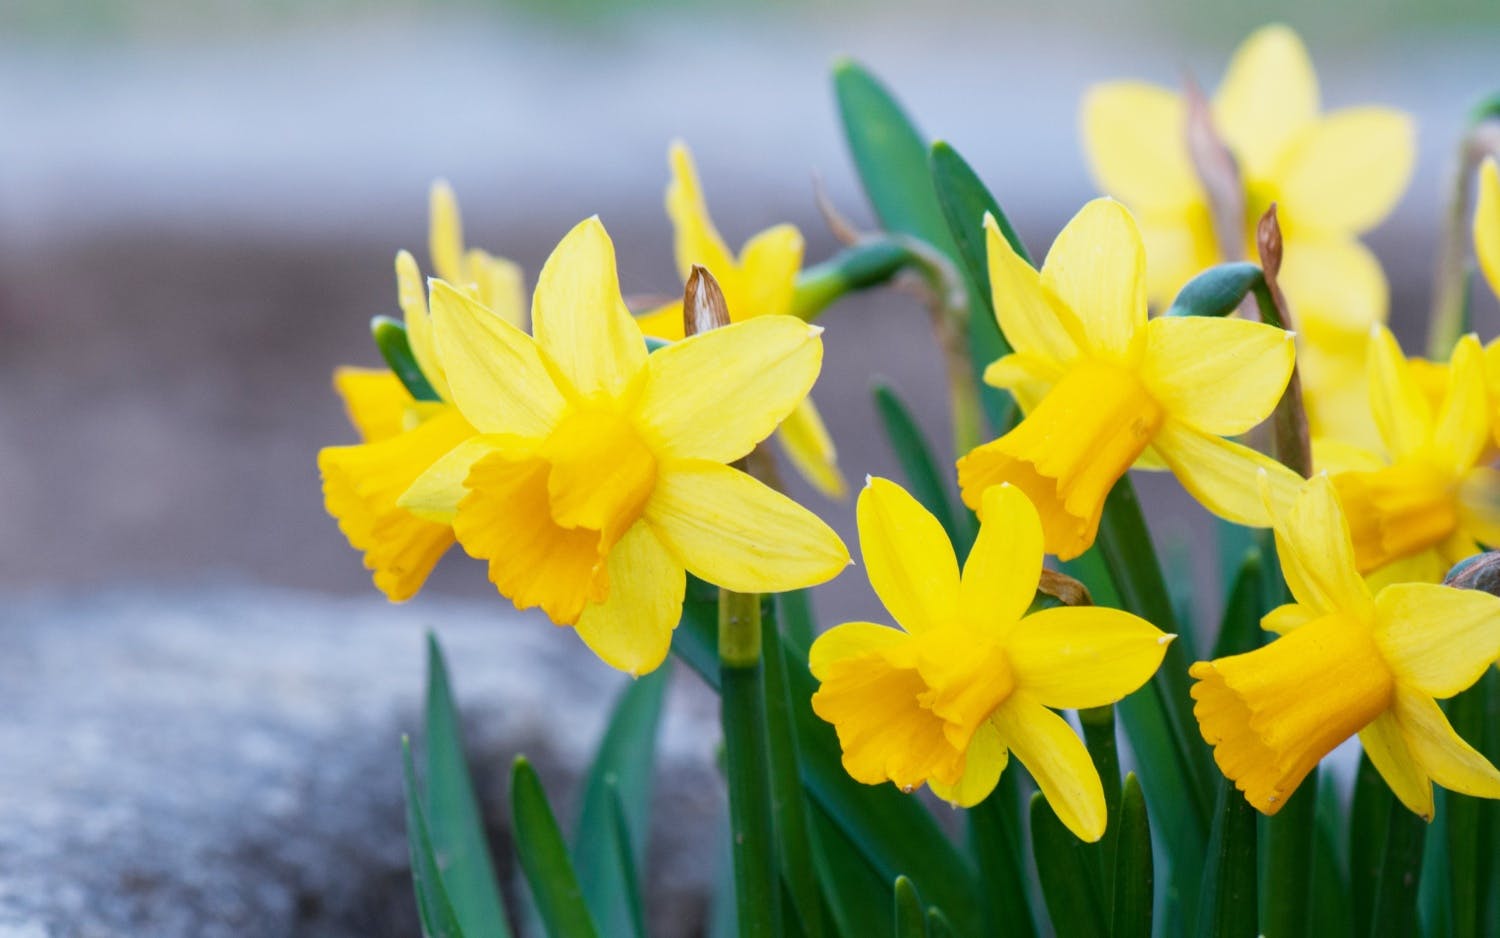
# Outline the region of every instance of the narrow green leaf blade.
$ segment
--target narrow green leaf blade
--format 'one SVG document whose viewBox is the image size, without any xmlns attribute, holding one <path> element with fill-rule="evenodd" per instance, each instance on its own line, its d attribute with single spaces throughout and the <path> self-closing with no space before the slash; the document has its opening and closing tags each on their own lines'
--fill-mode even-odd
<svg viewBox="0 0 1500 938">
<path fill-rule="evenodd" d="M 1254 938 L 1258 933 L 1258 891 L 1257 816 L 1255 810 L 1226 778 L 1219 782 L 1217 809 L 1210 839 L 1196 933 L 1223 938 Z"/>
<path fill-rule="evenodd" d="M 1292 935 L 1305 933 L 1308 925 L 1317 824 L 1319 770 L 1315 767 L 1277 814 L 1266 819 L 1265 828 L 1267 834 L 1265 875 L 1266 913 L 1262 928 L 1266 935 Z M 1319 901 L 1334 901 L 1333 897 L 1320 897 Z"/>
<path fill-rule="evenodd" d="M 1030 809 L 1033 849 L 1044 896 L 1055 934 L 1085 938 L 1102 938 L 1109 934 L 1101 899 L 1097 890 L 1097 877 L 1092 867 L 1092 858 L 1085 845 L 1064 826 L 1039 791 L 1032 797 Z"/>
<path fill-rule="evenodd" d="M 928 909 L 926 925 L 928 938 L 957 938 L 957 934 L 942 911 L 935 906 Z"/>
<path fill-rule="evenodd" d="M 1345 815 L 1337 784 L 1332 773 L 1320 773 L 1316 814 L 1315 850 L 1310 889 L 1316 901 L 1310 902 L 1307 934 L 1321 938 L 1337 938 L 1353 934 L 1353 910 L 1348 877 L 1340 845 L 1347 842 L 1344 833 Z"/>
<path fill-rule="evenodd" d="M 1393 938 L 1418 934 L 1417 902 L 1427 823 L 1392 797 L 1372 909 L 1370 935 L 1374 938 Z"/>
<path fill-rule="evenodd" d="M 961 515 L 954 510 L 944 473 L 940 472 L 930 443 L 905 404 L 888 384 L 877 382 L 872 391 L 877 413 L 888 442 L 906 477 L 908 490 L 940 523 L 961 557 L 965 556 L 976 534 L 972 516 L 966 511 Z"/>
<path fill-rule="evenodd" d="M 927 938 L 926 922 L 920 896 L 909 878 L 903 875 L 895 878 L 894 885 L 894 929 L 896 938 Z"/>
<path fill-rule="evenodd" d="M 631 921 L 631 891 L 636 888 L 634 871 L 644 866 L 644 848 L 649 837 L 655 743 L 671 668 L 666 666 L 628 683 L 618 699 L 586 780 L 572 855 L 580 888 L 593 920 L 611 934 L 625 933 Z M 622 864 L 616 827 L 611 819 L 617 801 L 627 807 L 623 819 L 633 849 L 628 866 Z"/>
<path fill-rule="evenodd" d="M 628 917 L 634 935 L 645 938 L 647 934 L 644 905 L 640 890 L 638 853 L 628 818 L 628 813 L 622 800 L 619 787 L 612 781 L 607 783 L 610 788 L 611 824 L 614 830 L 618 866 L 622 873 Z"/>
<path fill-rule="evenodd" d="M 1135 773 L 1128 773 L 1123 783 L 1120 810 L 1114 825 L 1117 829 L 1114 883 L 1110 933 L 1113 938 L 1151 938 L 1154 891 L 1154 873 L 1149 821 L 1143 792 Z"/>
<path fill-rule="evenodd" d="M 1349 818 L 1349 871 L 1356 935 L 1370 935 L 1372 927 L 1372 917 L 1380 874 L 1387 828 L 1395 798 L 1367 756 L 1362 753 L 1356 777 Z"/>
<path fill-rule="evenodd" d="M 435 635 L 429 631 L 427 693 L 425 716 L 426 790 L 425 806 L 433 845 L 441 863 L 441 880 L 467 938 L 508 938 L 510 932 L 489 849 L 484 822 L 478 806 L 462 744 L 461 725 L 455 705 L 445 659 Z"/>
<path fill-rule="evenodd" d="M 1489 819 L 1485 803 L 1479 799 L 1460 795 L 1446 797 L 1448 863 L 1452 897 L 1452 932 L 1455 938 L 1476 938 L 1483 934 L 1487 864 L 1493 862 L 1496 851 L 1495 832 L 1489 830 Z M 1448 711 L 1451 723 L 1458 734 L 1477 748 L 1484 746 L 1488 719 L 1486 708 L 1488 689 L 1483 681 L 1450 700 Z"/>
<path fill-rule="evenodd" d="M 436 401 L 441 400 L 415 360 L 404 324 L 387 316 L 373 317 L 371 324 L 372 336 L 384 360 L 392 371 L 417 401 Z"/>
<path fill-rule="evenodd" d="M 1035 919 L 1028 890 L 1028 876 L 1022 852 L 1024 826 L 1021 815 L 1020 772 L 1013 768 L 1002 773 L 996 787 L 987 798 L 967 811 L 969 848 L 978 869 L 985 934 L 1005 934 L 1013 938 L 1031 938 L 1036 934 Z"/>
<path fill-rule="evenodd" d="M 520 866 L 530 888 L 539 915 L 550 938 L 594 938 L 596 932 L 554 814 L 534 769 L 523 756 L 514 762 L 511 789 L 512 820 Z"/>
<path fill-rule="evenodd" d="M 862 852 L 820 805 L 814 802 L 808 808 L 816 868 L 837 933 L 844 938 L 886 938 L 893 935 L 893 922 L 885 911 L 892 900 L 891 884 L 878 874 Z"/>
<path fill-rule="evenodd" d="M 412 874 L 419 916 L 425 938 L 463 938 L 464 934 L 443 885 L 421 801 L 408 739 L 402 738 L 403 775 L 407 832 Z"/>
</svg>

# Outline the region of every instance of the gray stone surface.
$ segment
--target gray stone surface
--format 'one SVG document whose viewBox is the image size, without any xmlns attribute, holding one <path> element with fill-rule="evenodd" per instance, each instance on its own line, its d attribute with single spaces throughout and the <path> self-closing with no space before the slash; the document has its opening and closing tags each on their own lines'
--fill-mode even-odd
<svg viewBox="0 0 1500 938">
<path fill-rule="evenodd" d="M 409 936 L 418 934 L 407 868 L 400 796 L 399 736 L 420 726 L 424 626 L 433 625 L 445 645 L 502 877 L 513 896 L 513 857 L 505 840 L 504 779 L 517 752 L 533 757 L 567 827 L 575 785 L 623 679 L 600 664 L 570 635 L 501 602 L 423 601 L 397 608 L 379 601 L 230 586 L 167 590 L 128 588 L 0 600 L 0 938 L 94 938 L 98 936 Z M 657 824 L 650 860 L 654 934 L 692 934 L 701 923 L 714 854 L 714 825 L 722 803 L 710 759 L 716 739 L 714 700 L 684 669 L 678 669 L 663 725 L 658 766 Z"/>
</svg>

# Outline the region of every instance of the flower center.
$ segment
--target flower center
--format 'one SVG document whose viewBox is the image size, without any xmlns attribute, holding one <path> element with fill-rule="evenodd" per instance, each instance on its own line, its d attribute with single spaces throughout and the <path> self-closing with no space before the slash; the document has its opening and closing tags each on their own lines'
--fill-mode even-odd
<svg viewBox="0 0 1500 938">
<path fill-rule="evenodd" d="M 1422 460 L 1408 460 L 1374 471 L 1340 473 L 1332 478 L 1349 523 L 1359 571 L 1366 573 L 1439 544 L 1457 529 L 1459 522 L 1455 482 L 1450 473 Z"/>
<path fill-rule="evenodd" d="M 976 731 L 1010 695 L 1015 686 L 1014 675 L 1001 645 L 977 632 L 963 627 L 947 627 L 917 637 L 920 647 L 917 668 L 928 688 L 917 700 L 943 721 L 943 732 L 950 745 L 965 751 Z"/>
<path fill-rule="evenodd" d="M 601 553 L 614 544 L 639 517 L 656 481 L 656 459 L 627 418 L 610 407 L 607 402 L 587 401 L 564 418 L 550 435 L 538 454 L 550 464 L 547 486 L 552 517 L 561 528 L 588 528 L 602 533 Z"/>
<path fill-rule="evenodd" d="M 999 439 L 980 447 L 958 462 L 959 475 L 966 502 L 977 510 L 984 488 L 1007 481 L 1021 489 L 1039 510 L 1048 550 L 1065 560 L 1079 555 L 1094 540 L 1106 495 L 1152 441 L 1164 418 L 1164 411 L 1131 369 L 1103 359 L 1084 359 L 1073 366 L 1020 425 Z"/>
</svg>

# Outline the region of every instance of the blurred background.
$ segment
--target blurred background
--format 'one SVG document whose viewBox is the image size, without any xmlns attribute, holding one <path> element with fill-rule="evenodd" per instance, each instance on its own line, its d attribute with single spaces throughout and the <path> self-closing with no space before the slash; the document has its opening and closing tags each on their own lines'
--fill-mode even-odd
<svg viewBox="0 0 1500 938">
<path fill-rule="evenodd" d="M 378 363 L 366 329 L 371 315 L 396 313 L 392 255 L 406 246 L 426 264 L 426 191 L 433 178 L 447 177 L 459 193 L 470 242 L 515 259 L 533 274 L 559 236 L 582 217 L 599 212 L 616 240 L 626 294 L 661 294 L 677 289 L 662 201 L 668 141 L 679 136 L 694 148 L 713 214 L 733 245 L 773 222 L 794 221 L 807 233 L 810 263 L 836 249 L 813 205 L 815 175 L 856 222 L 870 219 L 844 151 L 827 75 L 836 55 L 857 56 L 892 86 L 927 133 L 953 141 L 989 183 L 1035 251 L 1093 191 L 1077 144 L 1076 105 L 1090 82 L 1130 75 L 1174 85 L 1186 71 L 1211 89 L 1236 43 L 1257 24 L 1281 18 L 1301 31 L 1317 63 L 1326 106 L 1387 102 L 1416 115 L 1422 144 L 1415 180 L 1394 216 L 1368 240 L 1389 268 L 1398 333 L 1413 340 L 1427 301 L 1427 274 L 1453 149 L 1466 108 L 1495 85 L 1500 6 L 1474 1 L 1240 4 L 1168 0 L 1048 5 L 1021 3 L 609 3 L 593 0 L 323 0 L 246 3 L 185 0 L 6 0 L 0 7 L 0 584 L 11 591 L 135 581 L 176 584 L 218 579 L 369 595 L 367 576 L 322 508 L 314 457 L 318 446 L 353 440 L 328 381 L 334 365 Z M 925 314 L 907 297 L 888 292 L 849 299 L 826 315 L 828 367 L 817 391 L 851 479 L 897 471 L 874 431 L 868 389 L 871 372 L 884 375 L 928 417 L 932 437 L 946 443 L 938 357 L 926 340 Z M 487 594 L 483 567 L 453 552 L 429 588 L 435 593 Z M 864 578 L 852 574 L 819 600 L 841 614 L 875 612 Z M 811 506 L 852 536 L 852 504 L 830 504 L 799 488 Z M 1175 509 L 1156 521 L 1168 541 L 1182 523 Z"/>
</svg>

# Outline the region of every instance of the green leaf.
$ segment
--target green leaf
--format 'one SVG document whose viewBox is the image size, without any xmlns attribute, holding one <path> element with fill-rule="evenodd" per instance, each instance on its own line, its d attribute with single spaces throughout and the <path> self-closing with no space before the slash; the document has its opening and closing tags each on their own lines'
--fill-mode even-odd
<svg viewBox="0 0 1500 938">
<path fill-rule="evenodd" d="M 892 900 L 891 882 L 882 878 L 859 849 L 825 811 L 815 801 L 809 807 L 810 828 L 819 883 L 823 886 L 830 913 L 838 934 L 847 938 L 883 938 L 893 935 L 893 922 L 885 912 Z"/>
<path fill-rule="evenodd" d="M 1484 933 L 1485 892 L 1487 887 L 1487 867 L 1494 859 L 1497 832 L 1489 830 L 1490 818 L 1485 803 L 1477 798 L 1455 795 L 1447 798 L 1447 848 L 1452 896 L 1453 934 L 1456 938 L 1477 938 Z M 1483 747 L 1487 732 L 1487 687 L 1482 682 L 1451 699 L 1447 714 L 1456 732 L 1477 748 Z"/>
<path fill-rule="evenodd" d="M 888 442 L 906 477 L 908 491 L 931 513 L 937 518 L 961 557 L 966 556 L 976 534 L 974 517 L 965 510 L 961 515 L 954 510 L 944 474 L 940 472 L 931 445 L 909 410 L 890 386 L 882 382 L 876 382 L 872 391 L 877 413 Z"/>
<path fill-rule="evenodd" d="M 1212 657 L 1217 658 L 1244 653 L 1259 647 L 1261 643 L 1260 621 L 1264 613 L 1263 600 L 1264 560 L 1258 548 L 1253 547 L 1245 552 L 1226 603 Z"/>
<path fill-rule="evenodd" d="M 421 801 L 408 739 L 402 737 L 403 773 L 407 834 L 413 882 L 420 921 L 425 938 L 463 938 L 464 934 L 442 882 Z"/>
<path fill-rule="evenodd" d="M 1380 853 L 1381 858 L 1372 911 L 1370 935 L 1374 938 L 1393 938 L 1418 934 L 1417 904 L 1426 822 L 1392 797 L 1384 845 Z"/>
<path fill-rule="evenodd" d="M 1078 711 L 1087 749 L 1101 781 L 1105 797 L 1107 818 L 1117 818 L 1121 807 L 1122 789 L 1119 757 L 1116 740 L 1114 708 L 1108 705 Z M 1111 823 L 1098 843 L 1091 845 L 1090 850 L 1094 855 L 1094 870 L 1099 882 L 1099 894 L 1105 909 L 1111 908 L 1114 885 L 1115 859 L 1117 825 Z"/>
<path fill-rule="evenodd" d="M 816 633 L 815 618 L 811 601 L 811 589 L 797 589 L 777 594 L 775 598 L 777 618 L 788 641 L 792 646 L 805 648 L 810 647 Z"/>
<path fill-rule="evenodd" d="M 927 910 L 926 926 L 928 938 L 957 938 L 957 934 L 948 920 L 939 908 L 934 906 Z"/>
<path fill-rule="evenodd" d="M 1130 773 L 1124 779 L 1119 813 L 1113 825 L 1117 830 L 1110 935 L 1114 938 L 1151 938 L 1154 891 L 1153 861 L 1149 822 L 1143 792 L 1135 773 Z"/>
<path fill-rule="evenodd" d="M 429 631 L 427 690 L 425 714 L 426 792 L 424 801 L 432 843 L 440 862 L 442 884 L 467 938 L 509 938 L 506 915 L 489 851 L 485 825 L 478 806 L 462 744 L 461 727 L 453 697 L 445 660 L 435 635 Z"/>
<path fill-rule="evenodd" d="M 894 931 L 896 938 L 927 938 L 925 916 L 919 894 L 909 878 L 903 875 L 895 877 L 894 886 Z"/>
<path fill-rule="evenodd" d="M 555 817 L 535 771 L 525 757 L 517 757 L 513 767 L 511 790 L 512 821 L 520 866 L 529 886 L 539 915 L 550 938 L 593 938 L 596 932 Z"/>
<path fill-rule="evenodd" d="M 1331 772 L 1320 773 L 1317 797 L 1314 861 L 1310 881 L 1310 892 L 1317 900 L 1310 903 L 1308 924 L 1306 934 L 1323 938 L 1336 938 L 1353 934 L 1353 914 L 1349 882 L 1339 844 L 1346 843 L 1343 828 L 1345 819 L 1338 785 Z"/>
<path fill-rule="evenodd" d="M 655 746 L 664 697 L 670 680 L 670 667 L 664 667 L 628 683 L 618 699 L 586 780 L 572 854 L 581 891 L 593 919 L 609 934 L 623 934 L 631 923 L 630 893 L 637 889 L 635 872 L 645 864 L 644 849 L 649 836 L 652 781 Z M 616 800 L 628 807 L 623 818 L 633 849 L 628 866 L 622 863 L 616 827 L 611 820 Z"/>
<path fill-rule="evenodd" d="M 1262 930 L 1265 935 L 1293 935 L 1307 933 L 1317 827 L 1316 820 L 1319 790 L 1319 769 L 1315 767 L 1276 815 L 1264 819 L 1267 838 L 1264 888 L 1266 893 L 1265 912 Z M 1332 897 L 1320 897 L 1318 901 L 1333 901 Z"/>
<path fill-rule="evenodd" d="M 639 877 L 636 871 L 641 864 L 637 858 L 641 851 L 636 847 L 627 812 L 618 786 L 613 780 L 607 783 L 612 795 L 610 822 L 615 834 L 614 840 L 617 853 L 616 861 L 621 872 L 625 891 L 626 911 L 634 934 L 643 938 L 647 935 L 644 906 L 640 892 Z"/>
<path fill-rule="evenodd" d="M 1218 804 L 1209 844 L 1197 923 L 1197 933 L 1222 938 L 1254 938 L 1257 934 L 1258 899 L 1257 888 L 1257 816 L 1255 810 L 1228 779 L 1221 779 L 1218 788 Z"/>
<path fill-rule="evenodd" d="M 1256 286 L 1264 282 L 1263 273 L 1258 265 L 1247 262 L 1234 262 L 1214 266 L 1197 275 L 1185 285 L 1162 316 L 1197 316 L 1222 317 L 1233 313 Z"/>
<path fill-rule="evenodd" d="M 1032 796 L 1030 808 L 1033 850 L 1045 900 L 1056 934 L 1081 938 L 1103 937 L 1109 934 L 1101 897 L 1098 893 L 1094 859 L 1085 845 L 1065 827 L 1039 791 Z"/>
<path fill-rule="evenodd" d="M 372 319 L 371 325 L 372 335 L 379 351 L 389 367 L 414 398 L 419 401 L 436 401 L 440 399 L 418 364 L 412 351 L 404 324 L 387 316 L 377 316 Z"/>
<path fill-rule="evenodd" d="M 1030 938 L 1036 934 L 1031 903 L 1027 888 L 1028 878 L 1023 856 L 1023 825 L 1021 815 L 1020 779 L 1023 773 L 1014 766 L 1002 773 L 995 789 L 984 800 L 967 811 L 969 848 L 978 868 L 985 934 L 1005 934 L 1013 938 Z"/>
<path fill-rule="evenodd" d="M 1349 818 L 1349 871 L 1356 935 L 1370 935 L 1372 927 L 1372 917 L 1382 861 L 1381 854 L 1391 813 L 1391 806 L 1396 803 L 1393 795 L 1367 756 L 1362 753 L 1356 777 Z"/>
</svg>

